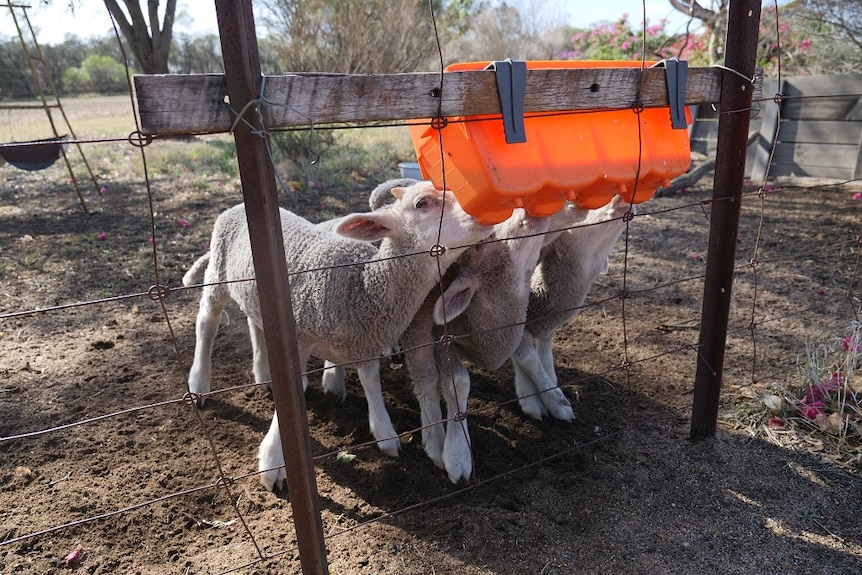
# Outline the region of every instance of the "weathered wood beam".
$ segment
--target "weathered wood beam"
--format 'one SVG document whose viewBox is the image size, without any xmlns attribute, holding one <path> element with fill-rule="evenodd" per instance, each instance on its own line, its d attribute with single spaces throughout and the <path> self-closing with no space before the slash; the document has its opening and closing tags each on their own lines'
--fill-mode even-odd
<svg viewBox="0 0 862 575">
<path fill-rule="evenodd" d="M 422 73 L 379 75 L 302 74 L 264 77 L 263 121 L 270 129 L 325 124 L 374 122 L 429 118 L 441 114 L 446 117 L 501 113 L 494 71 L 445 72 L 441 91 L 439 73 Z M 668 106 L 668 96 L 664 68 L 596 68 L 528 70 L 524 107 L 526 112 L 548 112 L 629 108 L 639 100 L 644 107 Z M 142 129 L 145 134 L 173 135 L 201 133 L 221 133 L 229 131 L 235 118 L 225 101 L 227 92 L 224 75 L 136 75 L 134 79 Z M 715 68 L 690 68 L 687 82 L 686 105 L 720 102 L 722 70 Z"/>
</svg>

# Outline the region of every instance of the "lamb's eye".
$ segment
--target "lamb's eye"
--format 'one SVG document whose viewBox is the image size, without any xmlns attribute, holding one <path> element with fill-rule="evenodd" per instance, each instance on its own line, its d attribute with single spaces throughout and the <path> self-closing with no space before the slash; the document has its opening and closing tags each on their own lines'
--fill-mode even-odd
<svg viewBox="0 0 862 575">
<path fill-rule="evenodd" d="M 417 209 L 422 209 L 428 206 L 430 201 L 426 198 L 418 198 L 413 206 Z"/>
</svg>

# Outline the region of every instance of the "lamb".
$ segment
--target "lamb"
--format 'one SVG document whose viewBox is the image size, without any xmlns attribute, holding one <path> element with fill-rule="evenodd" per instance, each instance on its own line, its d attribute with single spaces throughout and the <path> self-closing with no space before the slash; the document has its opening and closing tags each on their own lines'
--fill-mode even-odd
<svg viewBox="0 0 862 575">
<path fill-rule="evenodd" d="M 593 282 L 598 274 L 607 271 L 610 252 L 625 227 L 623 216 L 635 209 L 618 195 L 607 205 L 589 212 L 586 219 L 578 226 L 564 232 L 555 240 L 544 248 L 541 259 L 532 276 L 526 324 L 521 341 L 512 357 L 515 373 L 515 386 L 522 412 L 538 420 L 547 415 L 566 421 L 572 420 L 574 415 L 570 404 L 558 386 L 553 357 L 552 338 L 555 329 L 578 315 Z"/>
<path fill-rule="evenodd" d="M 436 191 L 430 183 L 422 182 L 406 188 L 396 188 L 391 191 L 397 199 L 389 209 L 365 214 L 351 214 L 342 218 L 333 234 L 286 210 L 280 210 L 296 320 L 299 360 L 305 365 L 311 354 L 341 363 L 375 356 L 397 339 L 410 322 L 440 275 L 465 251 L 466 247 L 487 237 L 492 230 L 464 212 L 451 193 Z M 215 223 L 196 326 L 195 358 L 189 375 L 189 391 L 206 394 L 210 389 L 211 354 L 221 312 L 232 298 L 250 320 L 256 378 L 269 374 L 257 290 L 252 282 L 237 282 L 254 274 L 244 206 L 238 205 L 221 214 Z M 369 399 L 370 428 L 382 451 L 397 456 L 399 441 L 381 401 L 378 361 L 358 364 L 359 377 Z M 285 473 L 276 413 L 257 454 L 262 484 L 269 490 L 282 486 Z M 435 259 L 426 253 L 441 237 L 452 245 Z M 370 243 L 380 239 L 379 248 Z"/>
<path fill-rule="evenodd" d="M 526 313 L 530 274 L 536 265 L 550 218 L 532 218 L 519 208 L 509 219 L 495 226 L 494 240 L 480 244 L 467 251 L 449 271 L 444 279 L 445 292 L 431 293 L 401 338 L 406 363 L 420 407 L 424 451 L 436 465 L 445 470 L 453 483 L 469 479 L 472 473 L 472 460 L 468 428 L 462 416 L 466 411 L 470 385 L 469 372 L 461 361 L 465 359 L 482 368 L 496 370 L 514 352 L 520 340 Z M 440 406 L 441 394 L 445 402 L 448 419 L 444 431 Z M 440 341 L 443 335 L 448 344 L 427 345 L 433 341 Z"/>
<path fill-rule="evenodd" d="M 431 292 L 401 338 L 406 363 L 420 407 L 424 450 L 435 464 L 445 470 L 453 483 L 470 479 L 472 468 L 468 429 L 460 415 L 466 412 L 470 385 L 469 373 L 462 363 L 463 358 L 482 368 L 496 370 L 513 354 L 520 342 L 525 319 L 529 292 L 529 279 L 547 237 L 543 236 L 551 225 L 554 230 L 583 220 L 588 212 L 570 204 L 551 218 L 532 218 L 520 208 L 507 220 L 495 226 L 494 241 L 484 242 L 465 252 L 449 270 L 439 288 Z M 343 369 L 327 362 L 324 378 L 326 388 L 343 390 Z M 387 182 L 372 191 L 369 203 L 374 210 L 381 208 Z M 445 334 L 435 324 L 448 324 L 448 356 L 440 345 L 428 345 Z M 449 421 L 444 427 L 440 406 L 441 395 L 445 399 Z"/>
</svg>

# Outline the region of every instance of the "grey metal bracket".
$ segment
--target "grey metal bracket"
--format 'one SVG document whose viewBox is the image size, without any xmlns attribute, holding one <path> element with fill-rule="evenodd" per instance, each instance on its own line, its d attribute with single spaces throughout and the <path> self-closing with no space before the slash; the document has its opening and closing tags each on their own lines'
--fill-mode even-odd
<svg viewBox="0 0 862 575">
<path fill-rule="evenodd" d="M 515 61 L 507 58 L 506 60 L 493 62 L 485 68 L 495 70 L 497 87 L 502 113 L 506 143 L 523 143 L 527 141 L 524 123 L 524 99 L 526 87 L 526 61 Z"/>
<path fill-rule="evenodd" d="M 688 62 L 675 57 L 663 60 L 655 65 L 655 67 L 665 66 L 666 70 L 667 85 L 672 127 L 674 129 L 687 129 L 687 125 L 685 111 L 685 101 L 688 70 Z"/>
</svg>

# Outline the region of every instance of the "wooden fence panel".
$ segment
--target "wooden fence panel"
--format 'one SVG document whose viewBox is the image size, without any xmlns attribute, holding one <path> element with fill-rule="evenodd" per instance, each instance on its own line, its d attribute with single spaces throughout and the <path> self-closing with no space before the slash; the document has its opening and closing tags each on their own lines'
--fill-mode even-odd
<svg viewBox="0 0 862 575">
<path fill-rule="evenodd" d="M 756 181 L 768 175 L 772 177 L 790 176 L 849 179 L 862 177 L 862 75 L 783 77 L 780 88 L 776 80 L 765 82 L 759 113 L 753 118 L 752 127 L 759 129 L 759 137 L 748 150 L 746 174 Z M 701 106 L 691 130 L 691 148 L 693 152 L 711 156 L 715 154 L 718 116 L 710 106 Z M 782 94 L 778 100 L 773 99 L 776 93 Z"/>
</svg>

